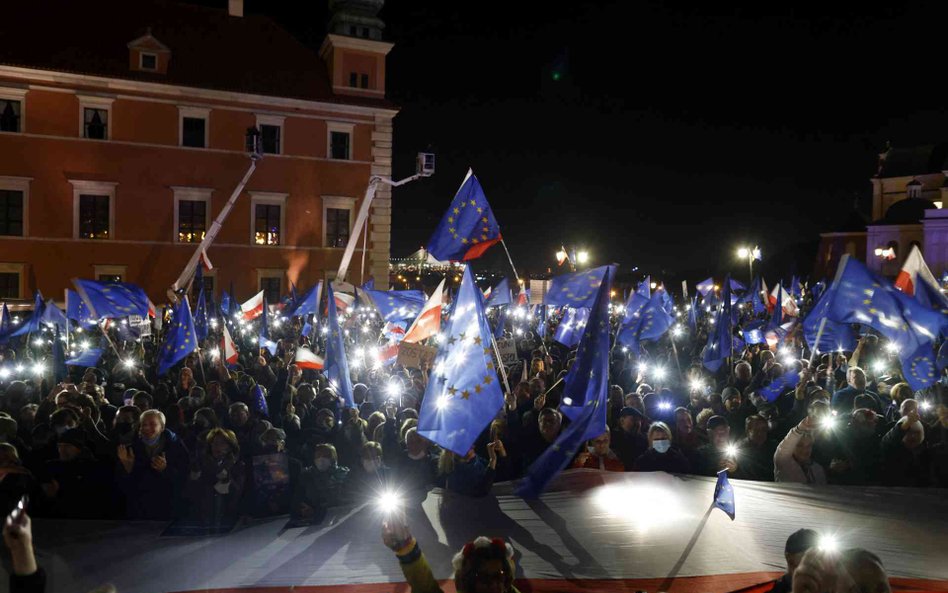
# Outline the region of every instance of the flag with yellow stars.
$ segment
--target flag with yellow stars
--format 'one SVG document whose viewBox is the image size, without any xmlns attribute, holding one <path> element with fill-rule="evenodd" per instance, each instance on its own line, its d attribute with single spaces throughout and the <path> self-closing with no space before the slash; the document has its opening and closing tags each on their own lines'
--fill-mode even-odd
<svg viewBox="0 0 948 593">
<path fill-rule="evenodd" d="M 502 240 L 499 227 L 482 188 L 470 168 L 463 182 L 447 211 L 429 241 L 427 249 L 430 255 L 440 261 L 465 261 L 478 258 L 492 245 Z"/>
<path fill-rule="evenodd" d="M 717 373 L 734 351 L 734 339 L 732 321 L 732 310 L 731 289 L 728 275 L 724 285 L 721 306 L 714 320 L 714 327 L 709 333 L 703 357 L 703 366 L 713 373 Z"/>
<path fill-rule="evenodd" d="M 602 284 L 599 288 L 574 361 L 565 378 L 560 411 L 573 421 L 529 468 L 517 491 L 523 498 L 537 498 L 556 474 L 569 464 L 585 442 L 602 434 L 607 430 L 607 393 L 609 382 L 609 363 L 610 329 L 609 302 L 613 273 L 607 273 Z"/>
<path fill-rule="evenodd" d="M 616 265 L 609 265 L 555 277 L 550 282 L 550 286 L 544 297 L 543 305 L 568 306 L 578 308 L 591 308 L 596 300 L 598 288 L 606 281 L 607 273 L 611 278 L 615 273 Z"/>
<path fill-rule="evenodd" d="M 81 279 L 72 279 L 77 291 L 94 319 L 129 317 L 130 315 L 149 316 L 149 300 L 143 289 L 133 284 L 120 282 L 103 282 Z"/>
<path fill-rule="evenodd" d="M 338 320 L 335 294 L 332 288 L 331 283 L 327 282 L 327 320 L 329 333 L 326 339 L 325 374 L 336 394 L 344 400 L 345 407 L 350 408 L 355 407 L 353 396 L 353 389 L 344 344 L 344 335 Z"/>
<path fill-rule="evenodd" d="M 462 282 L 432 369 L 419 416 L 418 433 L 444 448 L 463 456 L 467 453 L 481 432 L 495 417 L 504 404 L 504 395 L 496 373 L 491 339 L 492 333 L 485 315 L 481 295 L 475 283 L 469 267 L 465 266 Z"/>
<path fill-rule="evenodd" d="M 877 330 L 897 347 L 904 377 L 914 391 L 933 385 L 938 379 L 935 356 L 934 345 L 940 333 L 948 329 L 948 317 L 923 305 L 913 298 L 899 291 L 887 281 L 874 274 L 863 264 L 851 257 L 843 257 L 836 279 L 830 289 L 831 299 L 827 307 L 826 317 L 831 321 L 862 324 Z"/>
<path fill-rule="evenodd" d="M 196 335 L 192 316 L 186 295 L 179 300 L 173 311 L 173 316 L 166 333 L 164 341 L 159 351 L 158 362 L 158 375 L 161 376 L 167 373 L 170 368 L 183 359 L 197 347 Z"/>
<path fill-rule="evenodd" d="M 659 340 L 670 328 L 674 322 L 674 317 L 665 310 L 664 305 L 663 292 L 655 292 L 640 311 L 638 315 L 624 321 L 619 330 L 617 337 L 617 341 L 630 349 L 633 353 L 638 354 L 641 342 L 649 340 Z"/>
<path fill-rule="evenodd" d="M 365 289 L 360 291 L 370 299 L 384 321 L 389 322 L 394 322 L 413 319 L 418 316 L 428 299 L 422 290 L 395 290 L 385 291 Z"/>
</svg>

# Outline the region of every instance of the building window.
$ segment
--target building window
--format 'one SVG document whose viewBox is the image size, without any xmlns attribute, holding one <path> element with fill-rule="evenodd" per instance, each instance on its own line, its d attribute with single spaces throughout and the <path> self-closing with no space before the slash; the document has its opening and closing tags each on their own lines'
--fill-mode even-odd
<svg viewBox="0 0 948 593">
<path fill-rule="evenodd" d="M 0 189 L 0 235 L 9 236 L 23 236 L 24 202 L 23 191 Z"/>
<path fill-rule="evenodd" d="M 182 146 L 189 147 L 203 148 L 206 147 L 206 120 L 202 118 L 188 117 L 182 118 L 182 125 L 181 140 Z"/>
<path fill-rule="evenodd" d="M 326 214 L 327 224 L 326 232 L 327 238 L 327 247 L 345 248 L 348 242 L 350 231 L 350 211 L 347 209 L 327 208 Z"/>
<path fill-rule="evenodd" d="M 0 299 L 20 299 L 20 274 L 17 272 L 4 272 L 0 272 Z"/>
<path fill-rule="evenodd" d="M 21 110 L 21 102 L 17 100 L 5 99 L 0 99 L 0 131 L 5 132 L 20 132 Z"/>
<path fill-rule="evenodd" d="M 202 241 L 205 237 L 207 224 L 207 202 L 202 200 L 180 200 L 178 203 L 178 241 L 185 243 L 193 243 Z"/>
<path fill-rule="evenodd" d="M 282 154 L 282 146 L 283 128 L 285 119 L 283 116 L 263 115 L 256 115 L 257 126 L 261 133 L 261 140 L 263 153 L 268 154 Z"/>
<path fill-rule="evenodd" d="M 281 276 L 274 277 L 270 276 L 261 276 L 259 279 L 259 290 L 264 290 L 264 296 L 268 303 L 277 303 L 280 301 L 281 293 Z"/>
<path fill-rule="evenodd" d="M 346 132 L 331 131 L 330 134 L 330 158 L 337 160 L 350 160 L 350 134 Z"/>
<path fill-rule="evenodd" d="M 361 85 L 360 85 L 362 89 L 368 89 L 369 87 L 369 75 L 364 73 L 360 75 L 361 83 Z"/>
<path fill-rule="evenodd" d="M 206 269 L 203 273 L 202 281 L 209 316 L 216 316 L 218 312 L 210 310 L 210 302 L 213 300 L 215 280 L 214 276 L 208 274 L 210 273 Z M 192 304 L 196 306 L 202 285 L 197 283 L 192 283 L 190 299 Z"/>
<path fill-rule="evenodd" d="M 157 70 L 157 55 L 150 53 L 144 53 L 144 52 L 140 54 L 140 69 L 142 70 L 153 71 Z"/>
<path fill-rule="evenodd" d="M 358 85 L 358 74 L 354 72 L 351 72 L 349 78 L 349 86 L 355 89 Z"/>
<path fill-rule="evenodd" d="M 122 282 L 122 276 L 115 274 L 101 274 L 96 278 L 100 282 L 113 283 L 117 283 Z"/>
<path fill-rule="evenodd" d="M 84 138 L 104 140 L 108 138 L 108 130 L 109 114 L 108 110 L 96 108 L 84 108 Z"/>
<path fill-rule="evenodd" d="M 109 239 L 110 221 L 110 197 L 106 195 L 90 195 L 82 194 L 79 198 L 79 238 L 90 239 Z"/>
<path fill-rule="evenodd" d="M 101 282 L 108 282 L 112 283 L 119 282 L 125 282 L 126 274 L 126 266 L 122 265 L 94 265 L 94 275 L 97 280 Z"/>
<path fill-rule="evenodd" d="M 285 223 L 285 201 L 288 194 L 283 194 L 267 192 L 251 192 L 251 244 L 262 246 L 278 246 L 284 244 L 283 230 Z"/>
</svg>

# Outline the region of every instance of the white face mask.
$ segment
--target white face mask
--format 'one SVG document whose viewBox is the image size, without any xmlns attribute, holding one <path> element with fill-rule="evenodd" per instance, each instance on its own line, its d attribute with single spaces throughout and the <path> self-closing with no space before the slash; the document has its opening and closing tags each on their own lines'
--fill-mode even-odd
<svg viewBox="0 0 948 593">
<path fill-rule="evenodd" d="M 314 464 L 318 471 L 323 472 L 327 471 L 331 467 L 332 463 L 331 459 L 325 458 L 320 458 L 315 460 Z"/>
<path fill-rule="evenodd" d="M 596 447 L 593 445 L 588 445 L 587 448 L 588 453 L 594 455 L 596 454 Z"/>
<path fill-rule="evenodd" d="M 428 456 L 426 451 L 422 451 L 416 454 L 408 453 L 408 457 L 413 460 L 420 460 Z"/>
<path fill-rule="evenodd" d="M 362 463 L 364 469 L 367 473 L 371 473 L 375 472 L 379 470 L 381 466 L 381 462 L 378 460 L 363 460 Z"/>
<path fill-rule="evenodd" d="M 664 439 L 658 439 L 653 441 L 652 446 L 658 453 L 666 453 L 669 449 L 671 445 L 670 440 Z"/>
</svg>

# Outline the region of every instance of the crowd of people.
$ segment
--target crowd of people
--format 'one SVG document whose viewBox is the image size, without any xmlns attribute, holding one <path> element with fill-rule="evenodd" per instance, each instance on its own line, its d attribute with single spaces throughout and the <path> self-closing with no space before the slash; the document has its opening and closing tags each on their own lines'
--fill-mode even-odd
<svg viewBox="0 0 948 593">
<path fill-rule="evenodd" d="M 66 377 L 56 381 L 50 371 L 34 372 L 35 362 L 49 359 L 49 348 L 24 339 L 0 346 L 0 367 L 24 369 L 0 379 L 0 511 L 8 512 L 27 494 L 33 517 L 183 520 L 199 525 L 231 526 L 241 518 L 288 514 L 294 525 L 319 523 L 329 507 L 364 502 L 391 486 L 411 500 L 422 500 L 434 486 L 468 497 L 488 494 L 494 482 L 518 479 L 555 442 L 567 422 L 558 409 L 575 350 L 538 336 L 537 328 L 508 317 L 505 333 L 515 340 L 521 362 L 507 367 L 510 388 L 503 407 L 465 455 L 443 450 L 417 432 L 418 415 L 428 382 L 428 369 L 386 364 L 365 354 L 382 342 L 382 323 L 367 305 L 354 306 L 344 320 L 347 351 L 362 363 L 351 365 L 355 407 L 349 407 L 321 372 L 296 366 L 296 348 L 322 349 L 320 331 L 303 335 L 303 319 L 288 319 L 269 335 L 277 343 L 274 353 L 258 347 L 253 325 L 230 320 L 240 345 L 239 362 L 227 365 L 219 354 L 217 330 L 195 351 L 163 377 L 155 373 L 159 338 L 128 342 L 115 339 L 95 367 L 70 366 Z M 607 427 L 576 454 L 569 467 L 632 472 L 658 471 L 713 476 L 725 469 L 735 479 L 822 484 L 948 487 L 948 382 L 944 375 L 933 387 L 915 393 L 901 377 L 898 359 L 877 335 L 864 335 L 853 352 L 824 353 L 811 359 L 799 330 L 791 330 L 777 346 L 751 345 L 715 375 L 700 365 L 709 325 L 707 318 L 691 333 L 676 338 L 671 333 L 636 354 L 618 346 L 612 349 Z M 800 382 L 769 402 L 759 391 L 789 370 L 800 371 Z M 552 337 L 557 315 L 551 315 L 544 334 Z"/>
</svg>

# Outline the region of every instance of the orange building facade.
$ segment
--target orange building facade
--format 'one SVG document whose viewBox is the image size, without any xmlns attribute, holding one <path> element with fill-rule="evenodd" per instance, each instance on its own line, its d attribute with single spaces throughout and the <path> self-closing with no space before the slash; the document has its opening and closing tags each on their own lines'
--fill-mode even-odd
<svg viewBox="0 0 948 593">
<path fill-rule="evenodd" d="M 32 57 L 0 40 L 0 300 L 30 299 L 34 289 L 60 301 L 72 277 L 119 279 L 142 286 L 154 302 L 160 303 L 250 165 L 244 138 L 249 127 L 260 129 L 265 153 L 207 254 L 214 265 L 206 280 L 216 295 L 232 286 L 239 300 L 265 289 L 271 300 L 288 291 L 291 282 L 301 288 L 334 276 L 371 175 L 391 176 L 392 120 L 398 110 L 384 99 L 385 58 L 392 45 L 370 37 L 330 33 L 318 53 L 308 50 L 264 17 L 244 17 L 240 2 L 231 1 L 229 11 L 158 2 L 152 12 L 113 4 L 121 13 L 112 45 L 101 39 L 94 48 L 74 47 L 76 56 L 65 57 L 52 46 Z M 374 276 L 377 287 L 387 287 L 391 224 L 391 192 L 385 186 L 378 191 L 346 278 L 356 284 Z M 208 51 L 208 37 L 225 46 L 232 37 L 234 59 L 243 61 L 246 69 L 216 65 L 222 53 Z M 250 31 L 270 42 L 247 49 L 238 45 Z"/>
</svg>

